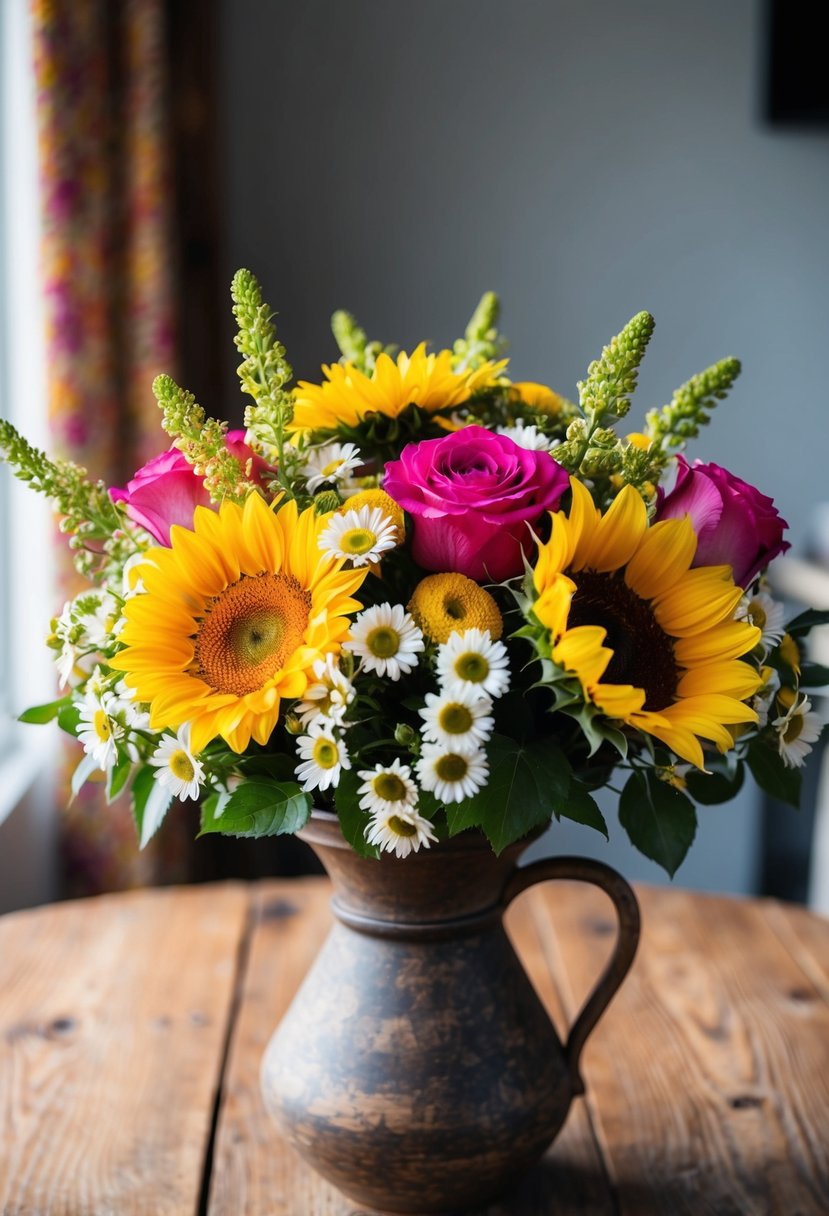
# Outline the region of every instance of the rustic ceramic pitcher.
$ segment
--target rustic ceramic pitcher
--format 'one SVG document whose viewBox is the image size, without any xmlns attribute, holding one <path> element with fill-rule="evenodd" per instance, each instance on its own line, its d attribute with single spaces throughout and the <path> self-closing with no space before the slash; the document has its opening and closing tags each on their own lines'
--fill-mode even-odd
<svg viewBox="0 0 829 1216">
<path fill-rule="evenodd" d="M 261 1076 L 265 1104 L 290 1142 L 317 1171 L 360 1205 L 387 1213 L 452 1212 L 490 1200 L 541 1157 L 563 1123 L 573 1096 L 583 1092 L 578 1060 L 586 1039 L 631 966 L 639 936 L 638 906 L 630 886 L 608 866 L 589 860 L 562 857 L 515 867 L 530 837 L 495 856 L 485 838 L 471 831 L 400 860 L 386 853 L 378 860 L 360 858 L 344 841 L 335 815 L 316 812 L 300 836 L 313 847 L 333 881 L 335 925 L 266 1051 Z M 599 885 L 613 899 L 619 919 L 619 936 L 610 961 L 562 1045 L 501 924 L 505 907 L 528 886 L 547 879 L 575 879 Z"/>
</svg>

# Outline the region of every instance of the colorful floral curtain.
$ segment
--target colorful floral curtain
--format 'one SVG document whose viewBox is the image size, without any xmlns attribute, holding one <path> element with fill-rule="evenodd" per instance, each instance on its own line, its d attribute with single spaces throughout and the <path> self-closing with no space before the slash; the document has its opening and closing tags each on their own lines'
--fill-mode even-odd
<svg viewBox="0 0 829 1216">
<path fill-rule="evenodd" d="M 140 464 L 163 447 L 151 382 L 160 370 L 175 372 L 170 233 L 172 214 L 166 115 L 164 18 L 162 0 L 32 0 L 42 209 L 42 272 L 45 297 L 49 420 L 53 450 L 114 485 L 123 484 Z M 69 892 L 93 892 L 178 876 L 181 848 L 169 831 L 150 852 L 139 855 L 127 805 L 107 808 L 102 797 L 82 793 L 63 815 L 64 862 Z M 61 601 L 76 591 L 61 537 Z M 77 745 L 72 745 L 70 767 L 78 762 Z"/>
</svg>

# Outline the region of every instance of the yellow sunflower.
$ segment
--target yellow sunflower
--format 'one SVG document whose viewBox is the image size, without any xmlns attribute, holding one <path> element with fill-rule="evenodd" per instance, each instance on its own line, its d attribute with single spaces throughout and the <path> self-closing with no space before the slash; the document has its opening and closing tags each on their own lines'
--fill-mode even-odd
<svg viewBox="0 0 829 1216">
<path fill-rule="evenodd" d="M 240 754 L 252 739 L 264 745 L 278 721 L 281 697 L 300 698 L 313 678 L 313 665 L 328 653 L 338 652 L 349 627 L 348 614 L 362 607 L 352 596 L 365 578 L 366 569 L 343 570 L 343 560 L 330 558 L 319 550 L 318 539 L 331 517 L 309 509 L 300 513 L 292 500 L 273 512 L 258 494 L 250 494 L 243 507 L 227 502 L 217 511 L 197 506 L 193 531 L 175 525 L 171 531 L 171 548 L 152 548 L 139 570 L 147 592 L 127 601 L 124 612 L 127 622 L 120 636 L 126 647 L 113 664 L 125 673 L 125 679 L 140 701 L 150 704 L 152 728 L 176 727 L 190 721 L 192 749 L 197 753 L 219 734 Z"/>
<path fill-rule="evenodd" d="M 684 760 L 705 768 L 700 738 L 713 741 L 722 752 L 734 745 L 728 725 L 757 721 L 757 714 L 744 702 L 758 690 L 762 679 L 753 666 L 739 660 L 760 641 L 760 630 L 733 617 L 743 592 L 734 584 L 729 566 L 691 568 L 697 542 L 689 517 L 648 525 L 646 509 L 634 487 L 626 486 L 602 516 L 583 483 L 571 477 L 573 499 L 569 515 L 553 514 L 550 540 L 540 545 L 533 579 L 537 597 L 531 611 L 548 632 L 553 663 L 578 677 L 586 698 L 605 715 L 658 738 Z"/>
<path fill-rule="evenodd" d="M 401 352 L 395 360 L 383 353 L 379 355 L 371 375 L 367 375 L 350 363 L 325 365 L 321 369 L 327 379 L 320 385 L 300 380 L 294 394 L 294 413 L 291 426 L 294 431 L 333 430 L 340 425 L 353 426 L 371 412 L 396 418 L 411 402 L 429 413 L 452 408 L 467 401 L 473 393 L 495 382 L 505 369 L 507 360 L 485 362 L 475 370 L 457 373 L 452 370 L 453 353 L 447 350 L 427 355 L 425 343 L 420 343 L 411 355 Z"/>
</svg>

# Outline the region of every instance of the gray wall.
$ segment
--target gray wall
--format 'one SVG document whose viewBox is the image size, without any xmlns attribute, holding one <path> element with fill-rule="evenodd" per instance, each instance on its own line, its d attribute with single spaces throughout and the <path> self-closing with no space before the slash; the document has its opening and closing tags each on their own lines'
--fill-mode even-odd
<svg viewBox="0 0 829 1216">
<path fill-rule="evenodd" d="M 725 465 L 774 496 L 802 548 L 814 503 L 828 497 L 825 356 L 829 315 L 829 245 L 825 238 L 829 174 L 829 135 L 770 131 L 761 120 L 761 0 L 626 0 L 422 0 L 408 5 L 394 0 L 284 0 L 223 0 L 223 102 L 226 142 L 227 272 L 247 264 L 261 276 L 299 374 L 311 377 L 335 352 L 326 324 L 334 307 L 350 307 L 373 335 L 409 345 L 424 336 L 445 345 L 458 333 L 483 289 L 501 292 L 515 378 L 545 380 L 569 395 L 591 358 L 634 312 L 647 307 L 658 320 L 631 423 L 691 374 L 724 354 L 738 354 L 745 367 L 739 386 L 693 454 Z M 755 861 L 756 801 L 747 795 L 732 807 L 703 811 L 709 831 L 680 874 L 687 884 L 748 889 Z"/>
</svg>

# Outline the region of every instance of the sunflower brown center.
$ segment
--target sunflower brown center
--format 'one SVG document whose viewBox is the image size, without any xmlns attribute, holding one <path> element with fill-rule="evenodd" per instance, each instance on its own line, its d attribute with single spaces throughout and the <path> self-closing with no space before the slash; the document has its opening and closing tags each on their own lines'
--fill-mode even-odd
<svg viewBox="0 0 829 1216">
<path fill-rule="evenodd" d="M 613 656 L 602 678 L 602 683 L 629 684 L 645 690 L 644 709 L 659 712 L 674 701 L 678 683 L 678 673 L 672 641 L 657 622 L 650 603 L 636 595 L 627 585 L 620 573 L 607 574 L 587 570 L 573 575 L 577 588 L 570 606 L 568 628 L 584 625 L 598 625 L 606 630 L 606 646 L 613 651 Z"/>
<path fill-rule="evenodd" d="M 310 616 L 311 596 L 294 578 L 280 573 L 265 573 L 257 576 L 244 575 L 211 600 L 197 631 L 194 649 L 194 673 L 217 692 L 243 696 L 263 686 L 283 665 L 302 640 Z"/>
</svg>

